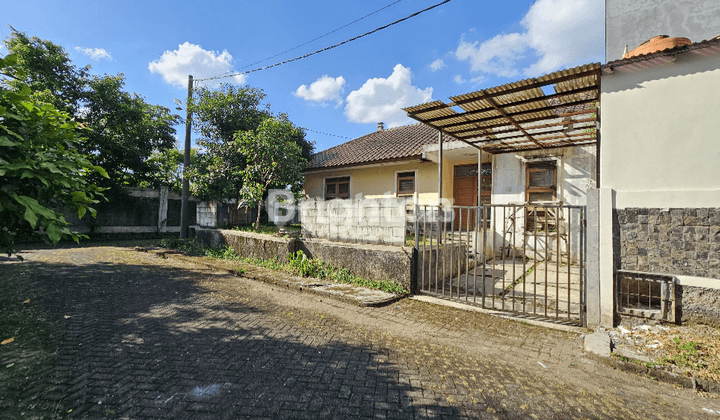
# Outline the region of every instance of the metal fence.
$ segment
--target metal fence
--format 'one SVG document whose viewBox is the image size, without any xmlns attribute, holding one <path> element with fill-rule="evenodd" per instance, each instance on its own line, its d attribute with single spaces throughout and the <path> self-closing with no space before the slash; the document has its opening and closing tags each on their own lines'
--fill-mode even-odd
<svg viewBox="0 0 720 420">
<path fill-rule="evenodd" d="M 490 309 L 512 312 L 577 324 L 584 324 L 585 302 L 585 207 L 554 204 L 467 206 L 439 206 L 419 205 L 415 206 L 414 231 L 418 262 L 415 274 L 417 292 L 460 301 Z"/>
</svg>

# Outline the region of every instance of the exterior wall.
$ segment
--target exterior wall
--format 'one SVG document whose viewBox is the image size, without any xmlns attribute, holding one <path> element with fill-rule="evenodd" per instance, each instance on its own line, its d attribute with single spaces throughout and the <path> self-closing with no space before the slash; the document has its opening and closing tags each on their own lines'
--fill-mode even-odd
<svg viewBox="0 0 720 420">
<path fill-rule="evenodd" d="M 493 179 L 492 204 L 525 204 L 525 164 L 517 156 L 530 157 L 553 156 L 559 157 L 557 174 L 558 194 L 558 200 L 570 205 L 585 205 L 587 201 L 586 194 L 587 189 L 595 187 L 595 146 L 583 146 L 522 153 L 511 153 L 495 155 L 493 163 Z"/>
<path fill-rule="evenodd" d="M 427 161 L 422 162 L 416 161 L 410 163 L 350 168 L 319 172 L 310 172 L 305 174 L 305 198 L 323 198 L 323 191 L 324 179 L 339 176 L 351 176 L 350 191 L 351 198 L 362 193 L 362 198 L 371 199 L 395 197 L 396 193 L 396 172 L 416 170 L 416 198 L 420 204 L 437 204 L 438 174 L 437 162 Z M 457 160 L 443 158 L 443 197 L 452 201 L 453 191 L 454 165 L 477 163 L 477 158 Z"/>
<path fill-rule="evenodd" d="M 678 286 L 676 292 L 677 306 L 680 312 L 676 319 L 682 322 L 693 321 L 720 325 L 720 261 L 720 208 L 706 209 L 694 209 L 626 208 L 613 211 L 614 268 L 620 269 L 670 275 L 675 276 Z"/>
<path fill-rule="evenodd" d="M 641 43 L 657 35 L 667 35 L 671 37 L 685 37 L 694 42 L 705 40 L 720 34 L 720 2 L 705 0 L 605 0 L 606 8 L 606 62 L 621 59 L 626 44 L 630 50 L 636 47 Z"/>
<path fill-rule="evenodd" d="M 589 188 L 594 188 L 596 172 L 595 146 L 583 146 L 522 153 L 507 153 L 493 156 L 493 173 L 492 204 L 525 204 L 526 164 L 517 156 L 528 157 L 555 156 L 559 158 L 557 162 L 557 199 L 566 205 L 583 206 L 587 205 L 587 192 Z M 579 232 L 579 210 L 573 210 L 571 214 L 566 210 L 562 216 L 566 222 L 570 220 L 572 224 L 571 251 L 574 260 L 579 254 L 580 237 Z M 537 239 L 539 249 L 556 249 L 557 245 L 551 237 L 546 245 L 544 238 L 528 237 L 528 248 L 535 245 L 533 241 Z M 519 211 L 516 215 L 516 236 L 522 239 L 525 225 L 523 212 Z M 499 219 L 496 225 L 496 241 L 501 242 L 504 225 L 500 220 L 502 216 L 502 209 L 498 209 L 496 215 Z M 560 249 L 565 252 L 565 242 L 561 241 Z M 522 241 L 519 241 L 517 246 L 522 247 Z"/>
<path fill-rule="evenodd" d="M 197 225 L 203 227 L 209 227 L 216 228 L 224 222 L 229 222 L 228 204 L 220 202 L 213 201 L 211 202 L 201 202 L 197 204 L 197 213 L 196 211 Z"/>
<path fill-rule="evenodd" d="M 402 246 L 405 242 L 406 220 L 406 207 L 410 200 L 406 198 L 396 198 L 369 199 L 335 200 L 325 201 L 309 199 L 300 203 L 303 237 L 316 238 L 322 238 L 340 242 L 369 243 Z"/>
<path fill-rule="evenodd" d="M 600 261 L 614 268 L 671 275 L 676 278 L 679 319 L 720 324 L 720 314 L 716 307 L 720 299 L 720 246 L 718 211 L 720 205 L 720 144 L 717 140 L 717 98 L 720 93 L 720 57 L 716 54 L 698 54 L 690 52 L 677 55 L 675 61 L 654 60 L 641 66 L 617 66 L 611 74 L 603 73 L 601 104 L 601 187 L 612 190 L 613 198 L 607 205 L 613 208 L 613 256 L 611 261 Z"/>
<path fill-rule="evenodd" d="M 720 207 L 720 142 L 716 141 L 717 135 L 717 98 L 720 93 L 720 56 L 701 57 L 690 53 L 678 55 L 675 62 L 639 70 L 630 70 L 629 66 L 616 68 L 613 74 L 603 73 L 601 101 L 602 124 L 601 129 L 601 187 L 615 190 L 615 208 L 697 208 Z"/>
<path fill-rule="evenodd" d="M 422 203 L 437 200 L 437 164 L 430 162 L 415 161 L 410 163 L 394 164 L 349 168 L 318 172 L 310 172 L 305 174 L 305 198 L 323 198 L 324 179 L 329 177 L 346 176 L 351 176 L 350 189 L 350 197 L 356 197 L 359 193 L 365 198 L 373 199 L 387 197 L 396 197 L 396 172 L 416 170 L 416 195 Z"/>
</svg>

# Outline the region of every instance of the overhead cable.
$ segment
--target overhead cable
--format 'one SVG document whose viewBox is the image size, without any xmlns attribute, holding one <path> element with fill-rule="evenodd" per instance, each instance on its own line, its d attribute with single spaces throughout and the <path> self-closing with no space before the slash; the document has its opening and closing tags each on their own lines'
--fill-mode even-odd
<svg viewBox="0 0 720 420">
<path fill-rule="evenodd" d="M 251 67 L 274 58 L 287 53 L 296 49 L 304 46 L 325 37 L 373 15 L 393 5 L 398 3 L 403 0 L 398 0 L 394 2 L 370 13 L 349 23 L 329 32 L 325 34 L 308 41 L 279 53 L 267 58 L 248 65 L 244 66 L 240 68 L 241 70 L 246 68 Z"/>
<path fill-rule="evenodd" d="M 195 82 L 214 80 L 242 75 L 268 69 L 292 62 L 309 57 L 322 52 L 330 50 L 345 44 L 377 32 L 417 16 L 451 1 L 452 0 L 445 0 L 441 2 L 412 14 L 406 17 L 352 38 L 322 49 L 300 56 L 274 64 L 247 71 L 201 79 L 195 79 Z"/>
<path fill-rule="evenodd" d="M 345 139 L 349 139 L 351 140 L 352 138 L 344 136 L 327 133 L 314 130 L 303 127 L 301 128 L 303 130 L 319 134 L 323 135 L 336 137 Z"/>
</svg>

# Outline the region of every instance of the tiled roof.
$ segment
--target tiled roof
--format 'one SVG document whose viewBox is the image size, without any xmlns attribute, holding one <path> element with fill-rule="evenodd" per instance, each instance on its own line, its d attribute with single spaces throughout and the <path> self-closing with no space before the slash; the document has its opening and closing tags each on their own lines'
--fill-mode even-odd
<svg viewBox="0 0 720 420">
<path fill-rule="evenodd" d="M 423 146 L 438 143 L 438 131 L 424 124 L 420 123 L 378 131 L 371 133 L 315 154 L 304 169 L 308 171 L 368 164 L 389 161 L 416 158 L 421 155 Z M 454 141 L 455 139 L 446 135 L 443 141 Z"/>
<path fill-rule="evenodd" d="M 683 45 L 663 50 L 640 55 L 629 58 L 624 58 L 609 62 L 603 65 L 603 70 L 611 72 L 615 68 L 628 65 L 638 67 L 642 62 L 661 57 L 671 57 L 678 54 L 689 52 L 702 56 L 716 55 L 720 54 L 720 35 L 711 39 L 693 43 L 689 45 Z"/>
</svg>

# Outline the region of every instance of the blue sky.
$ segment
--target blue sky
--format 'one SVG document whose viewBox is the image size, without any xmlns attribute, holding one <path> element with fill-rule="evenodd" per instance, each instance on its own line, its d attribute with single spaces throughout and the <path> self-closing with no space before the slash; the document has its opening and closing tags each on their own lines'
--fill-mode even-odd
<svg viewBox="0 0 720 420">
<path fill-rule="evenodd" d="M 307 138 L 316 142 L 317 151 L 374 131 L 379 120 L 390 127 L 412 123 L 399 108 L 434 100 L 449 101 L 448 97 L 540 75 L 571 66 L 602 61 L 604 54 L 604 0 L 553 0 L 517 1 L 453 0 L 430 11 L 379 32 L 308 58 L 260 72 L 222 80 L 262 88 L 274 113 L 285 112 L 296 125 L 308 128 Z M 144 96 L 149 103 L 175 108 L 174 99 L 185 100 L 187 73 L 199 78 L 261 67 L 324 48 L 402 18 L 440 2 L 442 0 L 324 0 L 302 1 L 293 0 L 173 2 L 137 1 L 74 1 L 3 1 L 0 36 L 4 40 L 11 34 L 8 26 L 63 46 L 77 66 L 91 65 L 93 74 L 124 74 L 127 80 L 126 89 Z M 384 7 L 381 11 L 318 40 L 254 66 L 248 66 L 316 38 Z M 184 135 L 183 127 L 178 127 L 178 136 Z M 3 46 L 0 55 L 8 53 Z"/>
</svg>

